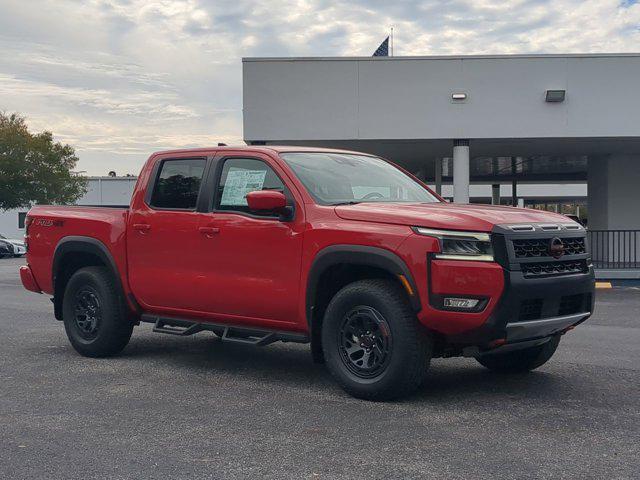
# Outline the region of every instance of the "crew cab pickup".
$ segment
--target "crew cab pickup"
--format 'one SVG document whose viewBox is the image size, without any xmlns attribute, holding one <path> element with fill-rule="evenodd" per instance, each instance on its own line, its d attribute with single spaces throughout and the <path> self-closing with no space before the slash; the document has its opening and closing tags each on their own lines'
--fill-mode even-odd
<svg viewBox="0 0 640 480">
<path fill-rule="evenodd" d="M 470 356 L 492 371 L 526 372 L 542 365 L 554 354 L 562 335 L 588 318 L 594 307 L 594 276 L 582 226 L 559 214 L 519 208 L 447 203 L 416 178 L 383 159 L 363 153 L 295 147 L 250 146 L 170 151 L 152 154 L 141 171 L 129 208 L 36 206 L 27 215 L 27 264 L 19 270 L 25 288 L 52 296 L 55 317 L 62 321 L 71 344 L 80 354 L 93 357 L 114 355 L 126 347 L 135 325 L 150 321 L 155 332 L 180 336 L 209 330 L 225 341 L 262 346 L 278 341 L 310 343 L 313 360 L 325 363 L 342 388 L 358 398 L 381 400 L 407 395 L 423 384 L 431 357 Z"/>
</svg>

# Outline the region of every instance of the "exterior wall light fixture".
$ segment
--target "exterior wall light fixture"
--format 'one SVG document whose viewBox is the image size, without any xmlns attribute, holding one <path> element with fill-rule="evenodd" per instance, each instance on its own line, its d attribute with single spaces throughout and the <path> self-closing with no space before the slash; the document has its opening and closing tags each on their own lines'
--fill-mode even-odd
<svg viewBox="0 0 640 480">
<path fill-rule="evenodd" d="M 564 90 L 547 90 L 546 93 L 545 101 L 549 103 L 560 103 L 564 101 L 565 99 L 566 91 Z"/>
</svg>

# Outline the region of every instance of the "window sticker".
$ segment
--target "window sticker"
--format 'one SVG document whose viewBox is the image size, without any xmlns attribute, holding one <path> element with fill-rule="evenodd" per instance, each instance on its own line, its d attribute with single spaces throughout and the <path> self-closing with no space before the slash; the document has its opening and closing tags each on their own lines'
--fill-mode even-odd
<svg viewBox="0 0 640 480">
<path fill-rule="evenodd" d="M 371 198 L 380 198 L 391 199 L 391 188 L 387 186 L 352 186 L 353 195 L 355 199 L 362 199 L 368 196 Z"/>
<path fill-rule="evenodd" d="M 225 182 L 222 197 L 220 203 L 221 206 L 247 206 L 246 194 L 253 191 L 258 191 L 262 190 L 266 175 L 266 170 L 248 170 L 235 167 L 230 167 Z"/>
</svg>

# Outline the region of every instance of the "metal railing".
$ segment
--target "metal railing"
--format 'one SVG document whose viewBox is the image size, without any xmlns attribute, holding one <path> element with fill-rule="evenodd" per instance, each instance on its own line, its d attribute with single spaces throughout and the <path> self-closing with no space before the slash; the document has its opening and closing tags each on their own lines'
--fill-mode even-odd
<svg viewBox="0 0 640 480">
<path fill-rule="evenodd" d="M 640 230 L 587 230 L 589 248 L 593 261 L 595 269 L 640 269 Z"/>
</svg>

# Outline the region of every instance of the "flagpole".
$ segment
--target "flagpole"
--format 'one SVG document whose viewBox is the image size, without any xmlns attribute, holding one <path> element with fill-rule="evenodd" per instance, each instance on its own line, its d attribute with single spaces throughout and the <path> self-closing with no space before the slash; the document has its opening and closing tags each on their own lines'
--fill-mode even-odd
<svg viewBox="0 0 640 480">
<path fill-rule="evenodd" d="M 393 27 L 391 27 L 391 31 L 390 35 L 391 39 L 391 56 L 395 55 L 394 54 L 394 50 L 393 33 Z"/>
</svg>

